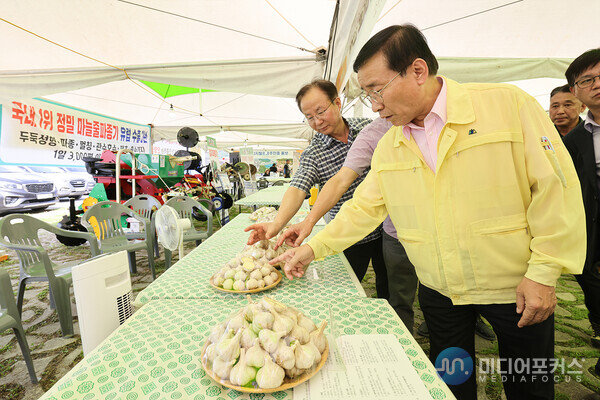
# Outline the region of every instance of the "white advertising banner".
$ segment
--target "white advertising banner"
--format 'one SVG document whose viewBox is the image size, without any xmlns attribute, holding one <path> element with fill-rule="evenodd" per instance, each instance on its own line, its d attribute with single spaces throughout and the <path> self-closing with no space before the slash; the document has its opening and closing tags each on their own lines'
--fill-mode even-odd
<svg viewBox="0 0 600 400">
<path fill-rule="evenodd" d="M 249 164 L 254 164 L 254 153 L 253 148 L 249 147 L 244 147 L 240 148 L 240 156 L 241 162 L 243 162 Z"/>
<path fill-rule="evenodd" d="M 16 101 L 0 104 L 0 162 L 8 164 L 73 165 L 82 165 L 84 157 L 100 157 L 104 150 L 117 151 L 124 148 L 130 149 L 136 153 L 150 153 L 150 126 L 125 121 L 48 101 L 31 99 L 26 101 Z"/>
<path fill-rule="evenodd" d="M 219 169 L 219 153 L 216 142 L 216 139 L 212 137 L 206 136 L 207 149 L 208 149 L 210 163 L 212 169 L 215 174 Z"/>
</svg>

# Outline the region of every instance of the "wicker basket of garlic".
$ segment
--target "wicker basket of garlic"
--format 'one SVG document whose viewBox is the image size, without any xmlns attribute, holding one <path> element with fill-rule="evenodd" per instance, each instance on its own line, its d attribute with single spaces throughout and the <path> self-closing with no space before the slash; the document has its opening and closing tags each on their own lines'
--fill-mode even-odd
<svg viewBox="0 0 600 400">
<path fill-rule="evenodd" d="M 226 264 L 215 274 L 210 279 L 210 284 L 218 290 L 229 292 L 237 292 L 252 293 L 270 289 L 274 287 L 281 281 L 282 277 L 281 273 L 268 263 L 268 260 L 258 260 L 251 256 L 244 256 L 238 255 Z"/>
<path fill-rule="evenodd" d="M 265 297 L 259 302 L 250 304 L 232 315 L 226 320 L 213 328 L 202 351 L 202 363 L 205 370 L 214 380 L 230 388 L 245 392 L 266 393 L 288 389 L 305 381 L 311 377 L 323 366 L 328 355 L 328 343 L 323 331 L 327 324 L 324 320 L 319 328 L 307 317 L 296 309 L 269 298 Z"/>
<path fill-rule="evenodd" d="M 282 279 L 282 274 L 268 262 L 284 252 L 289 246 L 285 245 L 281 246 L 276 250 L 272 250 L 276 242 L 275 238 L 269 240 L 263 240 L 249 246 L 245 246 L 242 252 L 234 257 L 216 272 L 210 279 L 210 284 L 218 290 L 230 292 L 240 292 L 251 293 L 270 289 L 277 285 Z"/>
</svg>

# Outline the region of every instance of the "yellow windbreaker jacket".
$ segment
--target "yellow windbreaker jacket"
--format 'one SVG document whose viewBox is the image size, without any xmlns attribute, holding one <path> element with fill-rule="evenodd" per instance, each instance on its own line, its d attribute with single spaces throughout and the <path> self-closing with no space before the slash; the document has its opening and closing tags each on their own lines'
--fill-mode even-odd
<svg viewBox="0 0 600 400">
<path fill-rule="evenodd" d="M 438 141 L 438 159 L 435 174 L 426 164 L 414 140 L 405 138 L 401 127 L 393 127 L 380 141 L 374 154 L 370 173 L 331 223 L 308 243 L 314 251 L 316 258 L 342 251 L 368 234 L 389 215 L 422 284 L 447 296 L 456 304 L 515 303 L 516 287 L 524 276 L 542 284 L 554 286 L 561 273 L 581 273 L 585 257 L 586 238 L 584 212 L 579 182 L 571 159 L 549 118 L 536 100 L 514 86 L 501 84 L 461 84 L 447 79 L 447 120 Z"/>
</svg>

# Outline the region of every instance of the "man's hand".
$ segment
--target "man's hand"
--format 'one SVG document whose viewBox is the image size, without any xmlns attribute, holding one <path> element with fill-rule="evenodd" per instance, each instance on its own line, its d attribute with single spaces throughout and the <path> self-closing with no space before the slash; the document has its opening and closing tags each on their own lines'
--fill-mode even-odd
<svg viewBox="0 0 600 400">
<path fill-rule="evenodd" d="M 270 261 L 270 264 L 276 264 L 285 260 L 285 264 L 283 270 L 287 278 L 291 280 L 295 277 L 299 278 L 303 276 L 307 267 L 315 257 L 312 248 L 306 244 L 297 248 L 291 249 L 278 257 Z"/>
<path fill-rule="evenodd" d="M 309 236 L 312 231 L 314 225 L 310 223 L 306 219 L 301 222 L 297 224 L 291 225 L 279 238 L 274 249 L 276 249 L 284 243 L 284 242 L 290 246 L 295 247 L 300 246 L 305 238 Z"/>
<path fill-rule="evenodd" d="M 267 240 L 273 237 L 278 234 L 280 230 L 276 224 L 272 222 L 267 223 L 259 223 L 251 225 L 244 229 L 245 232 L 252 231 L 249 237 L 247 244 L 251 245 L 261 240 Z"/>
<path fill-rule="evenodd" d="M 517 307 L 516 312 L 522 315 L 518 323 L 518 327 L 522 327 L 539 323 L 544 321 L 553 313 L 557 303 L 554 287 L 544 285 L 524 277 L 518 286 L 516 292 L 516 303 Z"/>
</svg>

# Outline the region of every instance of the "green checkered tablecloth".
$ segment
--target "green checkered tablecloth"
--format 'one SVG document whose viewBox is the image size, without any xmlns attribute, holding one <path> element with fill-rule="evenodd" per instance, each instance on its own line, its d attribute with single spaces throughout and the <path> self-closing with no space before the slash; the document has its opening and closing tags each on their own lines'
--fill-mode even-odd
<svg viewBox="0 0 600 400">
<path fill-rule="evenodd" d="M 267 188 L 260 190 L 245 197 L 237 201 L 233 204 L 240 206 L 280 206 L 283 196 L 285 192 L 288 188 L 290 184 L 286 184 L 282 186 L 270 186 Z"/>
<path fill-rule="evenodd" d="M 196 400 L 273 399 L 282 400 L 293 399 L 292 389 L 270 394 L 248 394 L 229 389 L 213 381 L 203 370 L 200 359 L 202 347 L 212 327 L 246 304 L 244 299 L 214 298 L 209 301 L 195 300 L 154 300 L 140 309 L 51 388 L 41 399 L 62 400 L 76 399 L 80 400 L 191 399 Z M 309 296 L 287 302 L 311 317 L 316 324 L 323 320 L 329 321 L 326 332 L 335 336 L 358 334 L 393 334 L 398 338 L 411 362 L 433 399 L 454 399 L 446 385 L 438 377 L 434 368 L 420 347 L 385 300 L 365 298 L 341 298 L 319 299 Z"/>
<path fill-rule="evenodd" d="M 222 266 L 242 250 L 250 234 L 242 230 L 253 222 L 249 218 L 249 214 L 240 214 L 181 260 L 174 265 L 138 294 L 134 303 L 137 308 L 154 299 L 190 299 L 213 298 L 237 298 L 243 295 L 223 292 L 214 289 L 209 282 L 210 277 Z M 283 301 L 293 298 L 304 297 L 344 297 L 351 296 L 364 297 L 365 293 L 352 269 L 343 254 L 339 254 L 320 261 L 313 262 L 308 269 L 304 278 L 290 281 L 285 276 L 275 288 L 262 292 Z"/>
</svg>

